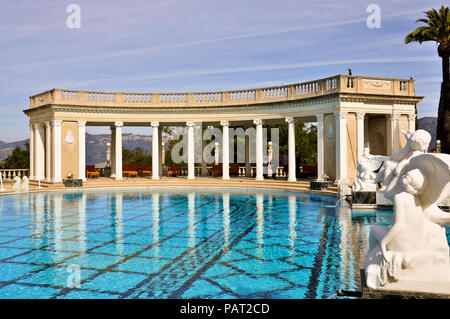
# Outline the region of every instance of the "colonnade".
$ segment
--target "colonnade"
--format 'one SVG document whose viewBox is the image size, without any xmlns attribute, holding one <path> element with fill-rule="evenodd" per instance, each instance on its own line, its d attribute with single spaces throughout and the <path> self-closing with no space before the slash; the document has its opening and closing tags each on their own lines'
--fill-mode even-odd
<svg viewBox="0 0 450 319">
<path fill-rule="evenodd" d="M 122 146 L 122 122 L 116 122 L 111 128 L 111 136 L 112 170 L 112 177 L 118 180 L 122 180 L 122 166 L 121 162 Z M 219 122 L 222 127 L 222 180 L 230 180 L 229 169 L 230 162 L 229 155 L 230 136 L 229 131 L 230 121 L 224 120 Z M 151 122 L 152 132 L 152 179 L 156 180 L 160 179 L 160 140 L 159 122 Z M 186 121 L 187 133 L 187 147 L 188 171 L 187 180 L 195 180 L 195 137 L 194 133 L 195 121 Z M 263 167 L 263 121 L 256 118 L 253 122 L 256 127 L 256 181 L 264 180 Z M 289 166 L 288 181 L 292 182 L 296 182 L 295 171 L 295 122 L 293 117 L 288 117 L 286 120 L 289 126 Z M 248 163 L 249 143 L 249 139 L 246 137 L 246 163 Z"/>
<path fill-rule="evenodd" d="M 62 148 L 63 142 L 69 143 L 71 141 L 62 140 L 62 120 L 52 120 L 30 124 L 30 179 L 58 183 L 66 176 L 61 176 Z M 322 178 L 325 173 L 324 154 L 329 154 L 330 150 L 325 150 L 324 141 L 329 138 L 324 131 L 324 116 L 330 114 L 335 117 L 333 137 L 335 142 L 336 177 L 335 181 L 347 178 L 348 153 L 347 149 L 348 133 L 348 112 L 340 111 L 335 113 L 316 114 L 317 132 L 317 169 L 318 179 Z M 264 180 L 263 162 L 264 163 L 263 119 L 257 118 L 252 123 L 256 129 L 256 142 L 254 146 L 250 146 L 248 134 L 245 139 L 245 148 L 246 176 L 250 176 L 249 157 L 250 147 L 255 147 L 256 161 L 256 181 Z M 125 124 L 121 121 L 116 121 L 111 127 L 111 176 L 116 180 L 122 180 L 122 129 Z M 161 135 L 160 122 L 152 121 L 151 126 L 153 142 L 152 147 L 152 179 L 159 180 L 162 173 L 161 164 Z M 86 180 L 85 172 L 86 162 L 86 134 L 85 130 L 86 121 L 78 120 L 77 125 L 77 143 L 73 143 L 78 149 L 77 176 L 72 177 Z M 288 182 L 296 182 L 296 165 L 295 134 L 295 118 L 291 116 L 283 118 L 288 126 L 288 157 L 289 161 Z M 230 148 L 230 120 L 223 120 L 219 122 L 222 129 L 222 147 L 221 151 L 222 161 L 222 180 L 229 180 Z M 386 116 L 387 130 L 387 155 L 392 154 L 399 146 L 399 114 Z M 191 180 L 195 179 L 195 160 L 194 121 L 187 121 L 185 124 L 187 128 L 187 158 L 188 170 L 187 179 Z M 356 139 L 357 159 L 361 158 L 367 136 L 366 113 L 356 112 Z M 415 130 L 415 116 L 408 113 L 408 130 Z M 202 159 L 202 176 L 207 170 Z M 204 143 L 202 138 L 202 157 Z M 330 129 L 328 123 L 326 130 Z"/>
</svg>

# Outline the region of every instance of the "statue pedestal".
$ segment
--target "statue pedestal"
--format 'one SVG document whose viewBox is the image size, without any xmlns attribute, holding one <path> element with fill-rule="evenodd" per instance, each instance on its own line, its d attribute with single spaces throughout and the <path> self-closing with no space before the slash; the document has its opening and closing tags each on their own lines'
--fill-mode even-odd
<svg viewBox="0 0 450 319">
<path fill-rule="evenodd" d="M 366 284 L 365 272 L 362 268 L 360 271 L 360 282 L 362 297 L 364 299 L 450 299 L 450 282 L 438 282 L 410 281 L 399 283 L 390 283 L 380 288 L 369 288 Z"/>
<path fill-rule="evenodd" d="M 384 191 L 380 191 L 380 190 L 376 192 L 376 203 L 377 209 L 393 209 L 393 202 L 385 197 L 384 195 Z"/>
<path fill-rule="evenodd" d="M 354 209 L 376 209 L 377 205 L 376 204 L 376 192 L 374 191 L 352 191 L 351 208 Z"/>
<path fill-rule="evenodd" d="M 66 187 L 82 187 L 82 179 L 63 179 L 63 183 L 65 186 Z"/>
<path fill-rule="evenodd" d="M 312 190 L 316 190 L 320 191 L 325 190 L 334 183 L 330 181 L 310 180 L 310 189 Z"/>
</svg>

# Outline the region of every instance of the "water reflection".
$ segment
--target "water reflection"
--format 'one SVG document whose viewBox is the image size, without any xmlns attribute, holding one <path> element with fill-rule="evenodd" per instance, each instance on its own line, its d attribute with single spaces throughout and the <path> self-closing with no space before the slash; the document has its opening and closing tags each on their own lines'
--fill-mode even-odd
<svg viewBox="0 0 450 319">
<path fill-rule="evenodd" d="M 230 193 L 226 193 L 222 195 L 223 207 L 223 231 L 226 247 L 229 243 L 229 239 L 230 217 Z"/>
<path fill-rule="evenodd" d="M 188 246 L 190 247 L 194 247 L 195 245 L 196 240 L 195 235 L 196 235 L 195 230 L 195 193 L 188 193 L 188 231 L 189 237 Z"/>
<path fill-rule="evenodd" d="M 297 202 L 296 196 L 289 196 L 288 198 L 289 212 L 289 231 L 290 229 L 289 236 L 289 242 L 291 249 L 291 254 L 295 253 L 293 249 L 295 245 L 295 240 L 297 237 L 296 228 L 295 230 L 296 223 L 297 207 L 296 200 Z"/>
<path fill-rule="evenodd" d="M 56 194 L 53 198 L 53 215 L 54 243 L 57 259 L 59 261 L 62 257 L 61 252 L 62 248 L 63 230 L 62 214 L 63 202 L 62 194 Z"/>
<path fill-rule="evenodd" d="M 115 242 L 117 251 L 119 255 L 123 255 L 123 194 L 115 194 L 115 209 L 113 212 L 113 216 L 115 232 Z"/>
<path fill-rule="evenodd" d="M 158 193 L 153 193 L 152 196 L 152 224 L 153 242 L 155 243 L 159 243 L 160 239 L 160 194 Z M 160 248 L 158 244 L 155 247 L 155 257 L 159 257 Z"/>
<path fill-rule="evenodd" d="M 83 254 L 86 250 L 86 199 L 86 195 L 84 192 L 78 202 L 78 211 L 79 209 L 78 218 L 79 222 L 78 227 L 78 241 L 80 246 L 80 250 Z"/>
<path fill-rule="evenodd" d="M 264 226 L 264 195 L 262 194 L 257 194 L 256 197 L 256 218 L 257 232 L 258 252 L 261 258 L 262 258 L 263 254 L 262 249 L 263 244 Z"/>
</svg>

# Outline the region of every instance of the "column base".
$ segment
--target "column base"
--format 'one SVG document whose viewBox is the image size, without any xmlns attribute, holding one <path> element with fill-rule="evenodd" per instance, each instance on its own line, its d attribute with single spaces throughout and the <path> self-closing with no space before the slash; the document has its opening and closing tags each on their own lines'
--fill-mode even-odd
<svg viewBox="0 0 450 319">
<path fill-rule="evenodd" d="M 195 177 L 187 177 L 187 180 L 195 180 Z"/>
<path fill-rule="evenodd" d="M 158 176 L 152 176 L 152 180 L 158 180 L 161 178 Z"/>
<path fill-rule="evenodd" d="M 297 182 L 297 179 L 295 178 L 288 178 L 288 182 Z"/>
<path fill-rule="evenodd" d="M 53 181 L 52 179 L 53 183 L 62 183 L 62 179 L 53 179 Z"/>
<path fill-rule="evenodd" d="M 264 179 L 264 177 L 262 176 L 260 177 L 256 177 L 255 180 L 258 181 L 263 181 Z"/>
<path fill-rule="evenodd" d="M 116 180 L 118 181 L 123 180 L 123 177 L 121 176 L 116 176 L 115 179 Z"/>
<path fill-rule="evenodd" d="M 223 180 L 230 180 L 230 179 L 229 175 L 228 177 L 223 176 L 222 179 Z"/>
</svg>

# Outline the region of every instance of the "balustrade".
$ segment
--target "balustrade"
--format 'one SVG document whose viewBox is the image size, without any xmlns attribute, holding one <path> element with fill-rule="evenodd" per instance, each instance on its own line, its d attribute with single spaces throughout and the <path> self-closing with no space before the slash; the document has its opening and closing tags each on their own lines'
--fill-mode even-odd
<svg viewBox="0 0 450 319">
<path fill-rule="evenodd" d="M 212 92 L 174 93 L 141 93 L 119 92 L 102 92 L 54 89 L 30 97 L 30 108 L 55 103 L 74 105 L 105 106 L 125 106 L 129 105 L 146 106 L 156 106 L 160 105 L 169 106 L 201 106 L 205 105 L 212 106 L 247 104 L 271 102 L 279 100 L 293 100 L 337 92 L 374 93 L 363 83 L 382 83 L 385 93 L 414 96 L 414 80 L 390 79 L 343 75 L 338 75 L 329 78 L 275 87 L 253 89 Z"/>
<path fill-rule="evenodd" d="M 29 177 L 29 169 L 0 169 L 0 173 L 4 181 L 13 181 L 14 177 L 18 176 L 18 177 L 22 178 L 25 176 Z"/>
</svg>

